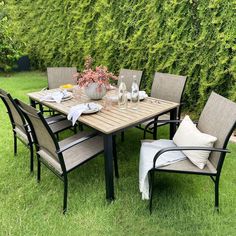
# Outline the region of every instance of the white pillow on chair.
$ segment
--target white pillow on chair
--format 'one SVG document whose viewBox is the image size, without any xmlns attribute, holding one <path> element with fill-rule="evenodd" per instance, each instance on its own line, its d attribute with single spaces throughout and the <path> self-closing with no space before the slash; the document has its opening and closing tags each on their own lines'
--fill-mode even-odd
<svg viewBox="0 0 236 236">
<path fill-rule="evenodd" d="M 178 146 L 190 146 L 209 147 L 213 147 L 214 143 L 216 142 L 217 138 L 208 134 L 203 133 L 197 129 L 197 128 L 188 115 L 186 115 L 182 122 L 180 124 L 173 138 L 174 143 Z M 187 157 L 191 162 L 201 169 L 203 169 L 205 166 L 207 162 L 208 158 L 210 154 L 210 151 L 196 151 L 193 150 L 189 151 L 182 151 Z"/>
</svg>

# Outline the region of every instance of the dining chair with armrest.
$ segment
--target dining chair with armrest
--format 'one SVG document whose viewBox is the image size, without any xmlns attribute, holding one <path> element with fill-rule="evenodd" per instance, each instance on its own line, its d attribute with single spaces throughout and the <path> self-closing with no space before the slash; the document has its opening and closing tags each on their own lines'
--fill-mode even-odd
<svg viewBox="0 0 236 236">
<path fill-rule="evenodd" d="M 139 87 L 140 87 L 140 85 L 142 77 L 143 72 L 139 70 L 124 69 L 122 68 L 119 73 L 118 84 L 119 87 L 121 80 L 121 76 L 123 76 L 123 82 L 125 83 L 127 91 L 131 91 L 131 88 L 133 80 L 133 76 L 136 76 L 136 81 Z"/>
<path fill-rule="evenodd" d="M 47 71 L 48 89 L 52 89 L 59 88 L 61 85 L 66 84 L 70 84 L 75 85 L 76 83 L 77 82 L 73 79 L 73 75 L 77 73 L 77 71 L 76 67 L 49 67 L 48 66 Z"/>
<path fill-rule="evenodd" d="M 154 78 L 152 85 L 151 92 L 151 97 L 153 97 L 162 100 L 174 102 L 179 103 L 180 105 L 177 112 L 177 118 L 180 119 L 181 114 L 182 98 L 187 79 L 187 77 L 185 76 L 176 75 L 164 73 L 156 72 Z M 146 128 L 146 132 L 153 134 L 153 139 L 156 139 L 157 135 L 155 132 L 154 128 L 154 124 L 149 125 L 147 130 Z M 170 114 L 168 113 L 158 117 L 158 120 L 170 120 Z M 157 126 L 161 126 L 169 123 L 163 122 L 159 123 L 157 123 Z M 149 122 L 147 122 L 143 124 L 146 126 Z M 158 107 L 158 102 L 157 105 Z"/>
<path fill-rule="evenodd" d="M 18 102 L 23 113 L 24 113 L 31 128 L 35 143 L 37 155 L 38 170 L 37 175 L 37 180 L 40 181 L 41 175 L 41 163 L 43 164 L 50 170 L 58 177 L 64 182 L 63 214 L 67 209 L 68 181 L 68 173 L 95 157 L 99 154 L 103 152 L 103 137 L 92 131 L 83 131 L 76 134 L 70 137 L 58 142 L 43 116 L 42 113 L 31 107 L 19 100 Z"/>
<path fill-rule="evenodd" d="M 201 113 L 199 120 L 197 124 L 197 128 L 202 132 L 213 136 L 217 138 L 216 144 L 212 148 L 206 147 L 200 147 L 196 146 L 192 147 L 188 146 L 179 147 L 179 146 L 172 147 L 168 147 L 161 149 L 155 155 L 153 161 L 153 167 L 149 171 L 150 195 L 150 201 L 149 205 L 150 213 L 152 212 L 153 187 L 154 185 L 154 172 L 168 172 L 186 174 L 193 174 L 198 175 L 209 176 L 213 181 L 215 185 L 215 207 L 218 211 L 219 205 L 219 186 L 220 176 L 224 161 L 226 153 L 229 152 L 226 148 L 230 137 L 232 133 L 236 126 L 236 104 L 233 102 L 213 92 L 212 92 L 204 108 Z M 188 159 L 181 161 L 165 166 L 160 167 L 156 167 L 156 161 L 162 154 L 177 151 L 184 151 L 186 150 L 203 150 L 211 152 L 207 163 L 204 169 L 200 169 L 196 166 Z M 181 121 L 176 120 L 175 123 L 179 123 Z M 158 120 L 155 122 L 159 122 Z"/>
<path fill-rule="evenodd" d="M 140 86 L 141 82 L 143 73 L 143 71 L 137 70 L 126 69 L 122 68 L 119 73 L 118 82 L 118 88 L 121 82 L 121 76 L 123 76 L 123 82 L 124 82 L 126 86 L 126 90 L 130 92 L 131 92 L 131 88 L 133 80 L 133 76 L 135 76 L 136 80 L 137 83 L 140 88 Z M 124 132 L 121 132 L 121 137 L 122 143 L 124 140 Z"/>
<path fill-rule="evenodd" d="M 77 71 L 76 67 L 47 67 L 47 81 L 48 83 L 47 88 L 43 88 L 46 89 L 54 89 L 58 88 L 62 85 L 66 84 L 70 84 L 75 85 L 76 83 L 77 82 L 73 79 L 73 75 L 78 72 Z M 54 113 L 53 111 L 45 109 L 42 105 L 43 104 L 39 104 L 39 109 L 40 107 L 41 112 L 47 112 Z"/>
<path fill-rule="evenodd" d="M 9 93 L 2 89 L 0 89 L 0 96 L 7 110 L 7 112 L 9 116 L 12 127 L 14 140 L 14 153 L 16 156 L 17 152 L 17 140 L 19 140 L 29 148 L 30 152 L 30 170 L 32 173 L 33 169 L 33 142 L 34 142 L 29 125 L 28 124 L 25 119 L 24 115 L 19 108 L 16 102 Z M 71 127 L 72 123 L 64 118 L 63 116 L 58 115 L 56 116 L 51 116 L 45 119 L 52 130 L 53 134 L 57 136 L 58 138 L 58 133 Z"/>
</svg>

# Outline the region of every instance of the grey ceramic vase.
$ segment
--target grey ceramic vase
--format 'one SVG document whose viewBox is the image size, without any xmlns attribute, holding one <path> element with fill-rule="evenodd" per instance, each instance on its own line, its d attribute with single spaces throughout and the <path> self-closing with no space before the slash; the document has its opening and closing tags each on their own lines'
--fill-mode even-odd
<svg viewBox="0 0 236 236">
<path fill-rule="evenodd" d="M 106 93 L 106 89 L 105 85 L 98 86 L 98 84 L 96 83 L 91 83 L 86 87 L 84 89 L 85 93 L 90 99 L 94 100 L 98 100 L 103 98 Z"/>
</svg>

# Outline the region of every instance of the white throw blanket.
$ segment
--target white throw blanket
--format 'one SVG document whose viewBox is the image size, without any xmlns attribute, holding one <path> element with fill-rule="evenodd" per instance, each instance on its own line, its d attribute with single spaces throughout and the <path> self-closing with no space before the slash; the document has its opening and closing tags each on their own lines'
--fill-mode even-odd
<svg viewBox="0 0 236 236">
<path fill-rule="evenodd" d="M 140 191 L 142 194 L 142 199 L 144 200 L 148 200 L 149 198 L 149 187 L 148 176 L 148 172 L 153 166 L 153 159 L 154 157 L 158 151 L 164 148 L 171 147 L 176 147 L 176 146 L 172 140 L 161 140 L 163 139 L 151 142 L 146 142 L 144 141 L 141 146 L 140 154 L 139 173 L 139 187 Z M 167 152 L 162 154 L 157 160 L 155 166 L 158 167 L 164 166 L 175 163 L 176 162 L 181 161 L 186 159 L 186 156 L 180 151 L 170 151 L 172 152 Z"/>
<path fill-rule="evenodd" d="M 73 126 L 81 115 L 83 113 L 87 111 L 89 114 L 90 110 L 92 114 L 93 110 L 95 112 L 101 109 L 103 107 L 99 104 L 93 103 L 84 103 L 86 104 L 81 104 L 71 107 L 67 117 L 68 120 L 72 120 L 72 124 Z"/>
</svg>

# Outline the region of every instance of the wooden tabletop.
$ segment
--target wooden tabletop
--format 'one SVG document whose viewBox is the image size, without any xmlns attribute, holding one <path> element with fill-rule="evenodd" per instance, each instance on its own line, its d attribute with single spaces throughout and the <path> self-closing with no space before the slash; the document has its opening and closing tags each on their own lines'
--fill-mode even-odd
<svg viewBox="0 0 236 236">
<path fill-rule="evenodd" d="M 117 131 L 122 130 L 128 127 L 136 125 L 153 118 L 161 114 L 169 111 L 179 106 L 179 104 L 172 102 L 149 97 L 139 102 L 138 109 L 132 109 L 130 103 L 128 103 L 128 108 L 124 110 L 120 109 L 117 104 L 113 104 L 110 110 L 103 109 L 95 114 L 83 115 L 80 116 L 79 121 L 105 134 L 113 133 Z M 89 99 L 86 95 L 82 94 L 81 98 L 78 101 L 74 98 L 60 103 L 52 102 L 40 101 L 41 98 L 47 94 L 57 90 L 54 89 L 52 90 L 47 90 L 36 92 L 29 93 L 28 95 L 30 99 L 38 102 L 60 113 L 67 115 L 71 107 L 83 103 L 94 102 L 99 104 L 104 105 L 104 100 L 93 101 Z M 112 90 L 107 93 L 109 95 L 114 95 L 116 91 Z"/>
</svg>

